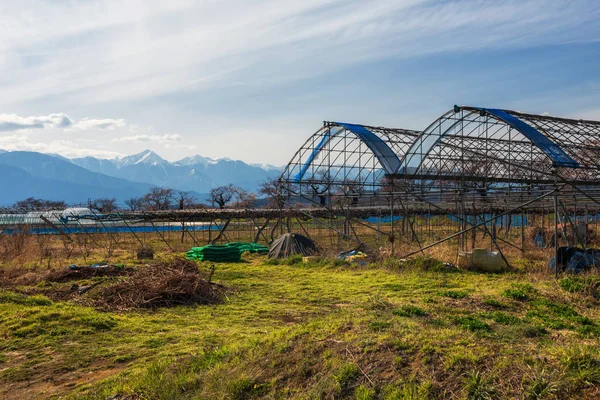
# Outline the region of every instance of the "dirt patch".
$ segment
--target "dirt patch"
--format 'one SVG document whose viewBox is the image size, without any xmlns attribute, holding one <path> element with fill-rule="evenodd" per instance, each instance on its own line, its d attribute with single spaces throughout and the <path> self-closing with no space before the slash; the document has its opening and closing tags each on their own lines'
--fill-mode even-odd
<svg viewBox="0 0 600 400">
<path fill-rule="evenodd" d="M 90 384 L 118 373 L 125 369 L 126 365 L 113 365 L 107 360 L 99 360 L 88 367 L 85 372 L 81 371 L 70 373 L 62 373 L 58 374 L 53 371 L 50 365 L 38 366 L 31 378 L 25 381 L 19 381 L 5 382 L 0 389 L 0 398 L 8 400 L 27 399 L 39 399 L 57 396 L 73 391 L 75 388 L 84 384 Z"/>
<path fill-rule="evenodd" d="M 44 271 L 26 270 L 18 268 L 12 268 L 6 267 L 4 268 L 0 268 L 0 287 L 8 288 L 8 287 L 33 285 L 42 280 L 48 275 L 48 271 Z"/>
</svg>

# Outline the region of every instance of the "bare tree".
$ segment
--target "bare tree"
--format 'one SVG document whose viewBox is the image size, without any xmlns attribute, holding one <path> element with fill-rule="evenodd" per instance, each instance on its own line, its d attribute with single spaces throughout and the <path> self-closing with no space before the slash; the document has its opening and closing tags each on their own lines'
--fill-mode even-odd
<svg viewBox="0 0 600 400">
<path fill-rule="evenodd" d="M 143 209 L 144 207 L 144 199 L 142 198 L 137 197 L 133 197 L 125 201 L 125 204 L 128 206 L 131 211 L 138 211 Z"/>
<path fill-rule="evenodd" d="M 192 208 L 196 202 L 196 197 L 188 191 L 178 191 L 176 195 L 175 196 L 175 200 L 177 204 L 178 209 L 182 210 L 185 209 Z"/>
<path fill-rule="evenodd" d="M 118 209 L 117 202 L 116 198 L 99 198 L 89 202 L 89 208 L 96 211 L 100 213 L 108 213 L 116 211 Z"/>
<path fill-rule="evenodd" d="M 153 211 L 160 210 L 166 210 L 170 209 L 173 201 L 174 190 L 170 188 L 162 187 L 152 187 L 148 193 L 143 198 L 144 202 L 148 209 Z"/>
<path fill-rule="evenodd" d="M 328 172 L 322 171 L 324 170 L 319 170 L 312 174 L 312 176 L 304 179 L 302 186 L 304 186 L 308 192 L 312 193 L 312 198 L 318 198 L 320 206 L 325 206 L 327 203 L 328 197 L 330 197 L 330 189 L 332 184 L 331 177 Z"/>
<path fill-rule="evenodd" d="M 67 204 L 63 201 L 57 201 L 38 199 L 31 197 L 24 200 L 18 201 L 12 207 L 28 211 L 56 210 L 67 208 Z"/>
<path fill-rule="evenodd" d="M 195 196 L 188 191 L 178 191 L 175 197 L 176 204 L 179 210 L 183 210 L 186 209 L 191 208 L 195 205 L 196 200 Z M 186 230 L 185 225 L 185 221 L 182 220 L 181 225 L 182 225 L 181 238 L 181 243 L 184 243 Z"/>
<path fill-rule="evenodd" d="M 364 184 L 360 180 L 360 176 L 359 179 L 348 179 L 337 191 L 336 196 L 341 203 L 346 206 L 357 206 L 360 198 L 365 191 Z"/>
<path fill-rule="evenodd" d="M 283 193 L 283 185 L 281 181 L 277 179 L 270 179 L 265 181 L 261 184 L 259 189 L 259 193 L 267 196 L 270 200 L 271 206 L 279 208 L 283 208 L 285 201 L 285 197 Z"/>
<path fill-rule="evenodd" d="M 235 188 L 235 193 L 234 197 L 236 198 L 235 208 L 254 208 L 256 205 L 256 194 L 247 191 L 243 189 L 238 187 L 239 188 Z"/>
<path fill-rule="evenodd" d="M 224 209 L 228 203 L 232 200 L 238 189 L 230 183 L 229 185 L 216 187 L 210 190 L 209 196 L 207 199 L 214 207 L 215 203 L 220 209 Z"/>
</svg>

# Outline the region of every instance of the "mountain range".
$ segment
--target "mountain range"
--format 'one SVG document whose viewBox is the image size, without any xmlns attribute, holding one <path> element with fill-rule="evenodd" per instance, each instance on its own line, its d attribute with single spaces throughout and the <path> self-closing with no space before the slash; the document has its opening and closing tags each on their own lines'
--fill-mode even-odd
<svg viewBox="0 0 600 400">
<path fill-rule="evenodd" d="M 24 198 L 33 197 L 51 200 L 63 200 L 69 203 L 85 203 L 89 198 L 114 197 L 121 203 L 129 198 L 143 196 L 151 186 L 163 186 L 175 189 L 194 192 L 200 201 L 204 201 L 207 194 L 213 187 L 230 184 L 241 187 L 249 191 L 256 192 L 263 181 L 280 176 L 282 168 L 266 164 L 262 165 L 251 164 L 226 158 L 214 159 L 198 155 L 184 158 L 175 162 L 168 162 L 150 149 L 137 154 L 113 159 L 89 157 L 69 159 L 59 155 L 33 152 L 0 150 L 0 184 L 9 190 L 0 191 L 0 205 L 6 206 Z"/>
</svg>

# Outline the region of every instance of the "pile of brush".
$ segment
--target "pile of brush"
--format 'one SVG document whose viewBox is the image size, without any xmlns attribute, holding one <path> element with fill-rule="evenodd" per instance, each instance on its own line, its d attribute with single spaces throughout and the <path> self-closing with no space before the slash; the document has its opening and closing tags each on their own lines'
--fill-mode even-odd
<svg viewBox="0 0 600 400">
<path fill-rule="evenodd" d="M 211 282 L 213 270 L 201 272 L 194 261 L 179 259 L 157 262 L 147 266 L 138 268 L 128 276 L 121 279 L 118 283 L 102 288 L 96 299 L 96 305 L 104 308 L 113 309 L 149 308 L 168 307 L 179 305 L 204 304 L 218 303 L 226 296 L 226 289 L 221 285 Z"/>
<path fill-rule="evenodd" d="M 132 273 L 133 269 L 119 265 L 106 264 L 104 265 L 97 265 L 79 266 L 73 265 L 64 269 L 54 270 L 49 271 L 46 280 L 53 282 L 66 282 L 74 280 L 90 279 L 96 277 L 103 277 L 124 276 Z"/>
</svg>

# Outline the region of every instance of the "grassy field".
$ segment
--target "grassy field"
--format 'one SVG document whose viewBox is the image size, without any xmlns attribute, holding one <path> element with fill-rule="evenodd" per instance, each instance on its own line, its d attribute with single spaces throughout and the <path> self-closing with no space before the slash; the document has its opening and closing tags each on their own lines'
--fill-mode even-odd
<svg viewBox="0 0 600 400">
<path fill-rule="evenodd" d="M 278 265 L 256 255 L 235 264 L 216 264 L 213 280 L 232 289 L 221 304 L 113 312 L 100 311 L 73 301 L 53 301 L 43 296 L 21 294 L 76 282 L 37 283 L 34 288 L 25 285 L 0 290 L 0 398 L 157 399 L 354 398 L 358 399 L 499 398 L 600 398 L 600 311 L 598 307 L 600 278 L 591 276 L 554 280 L 544 274 L 519 270 L 504 274 L 485 274 L 447 269 L 431 259 L 417 259 L 403 263 L 392 259 L 380 265 L 361 266 L 323 260 L 304 263 L 296 257 Z M 198 263 L 200 269 L 208 269 L 209 263 Z M 105 278 L 104 286 L 119 278 Z"/>
</svg>

